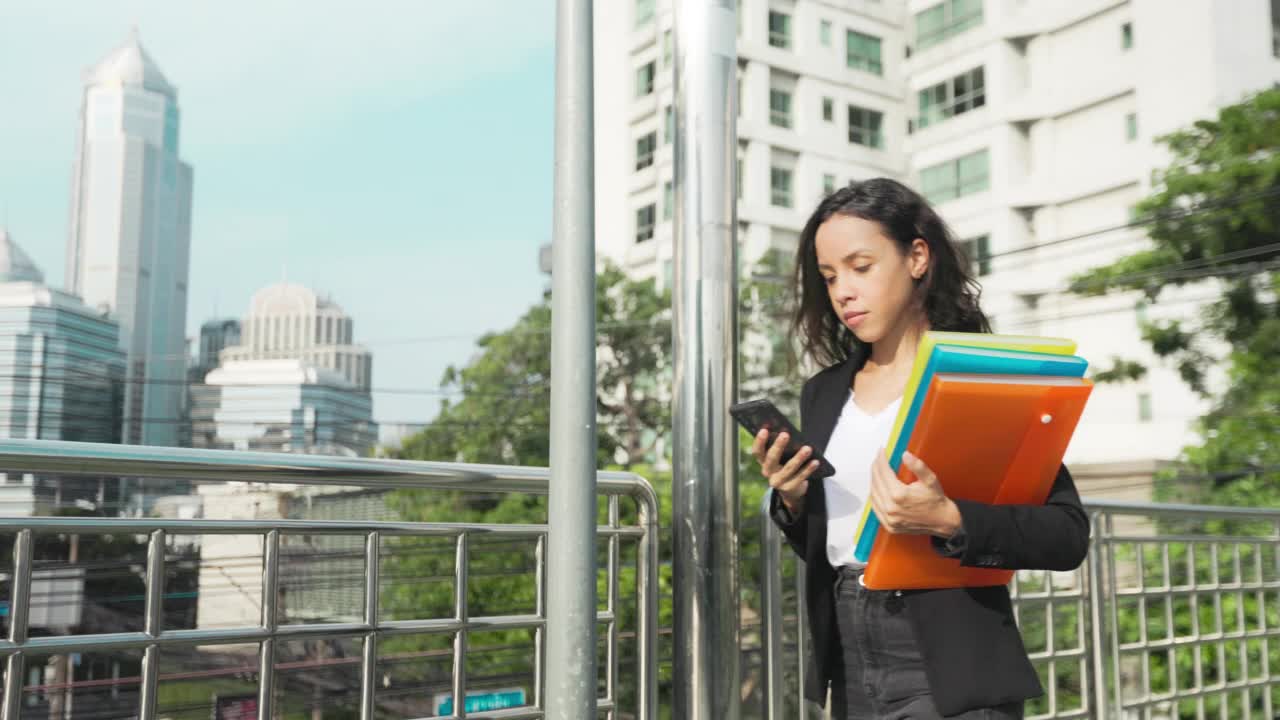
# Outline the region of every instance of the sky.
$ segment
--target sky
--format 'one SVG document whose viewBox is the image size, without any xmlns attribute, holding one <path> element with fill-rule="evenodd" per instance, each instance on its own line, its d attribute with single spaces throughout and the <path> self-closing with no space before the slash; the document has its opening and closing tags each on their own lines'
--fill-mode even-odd
<svg viewBox="0 0 1280 720">
<path fill-rule="evenodd" d="M 328 294 L 354 318 L 356 340 L 374 351 L 374 388 L 435 390 L 445 368 L 474 356 L 474 336 L 508 326 L 539 298 L 548 281 L 538 272 L 538 247 L 551 239 L 555 3 L 550 0 L 372 0 L 318 5 L 297 0 L 220 0 L 216 3 L 177 3 L 170 0 L 3 0 L 0 4 L 0 221 L 41 268 L 49 284 L 63 288 L 72 165 L 83 72 L 121 43 L 136 25 L 143 46 L 178 90 L 181 113 L 180 156 L 194 168 L 188 336 L 210 317 L 245 315 L 253 291 L 284 278 Z M 382 422 L 425 421 L 437 412 L 436 396 L 374 392 L 375 418 Z"/>
</svg>

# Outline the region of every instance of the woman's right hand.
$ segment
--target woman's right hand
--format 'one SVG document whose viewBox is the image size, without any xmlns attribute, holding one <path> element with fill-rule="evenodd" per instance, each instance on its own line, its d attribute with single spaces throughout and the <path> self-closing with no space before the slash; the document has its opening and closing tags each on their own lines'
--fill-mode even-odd
<svg viewBox="0 0 1280 720">
<path fill-rule="evenodd" d="M 819 466 L 818 460 L 810 460 L 813 449 L 806 445 L 785 464 L 781 463 L 782 454 L 789 442 L 789 434 L 785 432 L 779 434 L 771 446 L 767 446 L 769 435 L 768 429 L 762 429 L 755 438 L 752 447 L 752 452 L 772 488 L 778 493 L 791 515 L 796 516 L 802 511 L 809 477 Z"/>
</svg>

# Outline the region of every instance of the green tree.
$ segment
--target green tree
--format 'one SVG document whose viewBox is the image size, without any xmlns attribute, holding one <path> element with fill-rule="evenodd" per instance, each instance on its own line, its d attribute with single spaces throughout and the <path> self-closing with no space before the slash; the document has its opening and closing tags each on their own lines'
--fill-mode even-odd
<svg viewBox="0 0 1280 720">
<path fill-rule="evenodd" d="M 528 310 L 511 328 L 479 338 L 477 354 L 465 367 L 447 367 L 439 388 L 460 398 L 443 402 L 439 413 L 430 425 L 405 441 L 395 455 L 404 458 L 537 466 L 549 465 L 551 303 L 548 295 Z M 597 359 L 599 463 L 603 466 L 616 462 L 624 467 L 646 460 L 670 424 L 668 402 L 664 396 L 670 364 L 669 295 L 656 290 L 653 283 L 628 279 L 617 267 L 608 264 L 597 276 L 596 309 L 597 330 Z"/>
<path fill-rule="evenodd" d="M 616 268 L 607 266 L 597 277 L 597 395 L 600 467 L 630 469 L 649 479 L 658 492 L 660 507 L 659 625 L 671 626 L 671 475 L 654 467 L 662 440 L 670 434 L 671 362 L 670 296 L 647 281 L 632 281 Z M 535 465 L 549 464 L 548 410 L 550 301 L 545 297 L 509 329 L 480 339 L 477 355 L 464 367 L 448 369 L 440 385 L 461 397 L 444 405 L 436 421 L 404 443 L 395 455 L 408 459 Z M 786 309 L 789 262 L 776 252 L 743 269 L 739 303 L 744 395 L 767 395 L 792 413 L 800 384 L 792 381 L 795 366 L 787 356 Z M 387 617 L 441 617 L 453 614 L 453 559 L 451 543 L 428 539 L 397 541 L 386 562 L 389 586 L 383 595 Z M 474 494 L 400 491 L 389 495 L 388 504 L 399 519 L 423 522 L 543 523 L 546 519 L 545 497 L 513 495 L 485 498 Z M 488 543 L 482 552 L 473 549 L 469 601 L 472 614 L 532 612 L 534 604 L 531 543 Z M 766 485 L 744 447 L 739 486 L 741 526 L 740 575 L 744 617 L 759 611 L 760 507 Z M 620 628 L 635 628 L 635 567 L 624 561 L 620 574 Z M 402 637 L 384 642 L 384 654 L 447 648 L 449 637 Z M 496 675 L 512 662 L 496 653 L 469 659 L 469 673 Z M 494 648 L 529 642 L 526 633 L 487 633 L 485 642 Z M 632 678 L 621 676 L 624 705 L 632 702 Z M 659 636 L 660 657 L 670 658 L 669 635 Z M 634 657 L 634 644 L 622 643 L 624 663 Z M 669 665 L 660 674 L 664 696 L 669 690 Z M 603 599 L 607 590 L 603 571 L 596 590 Z M 605 544 L 599 543 L 599 567 L 606 565 Z M 607 521 L 607 505 L 600 501 L 599 522 Z M 748 628 L 743 639 L 750 644 L 759 634 Z M 760 679 L 748 677 L 748 685 L 758 688 Z M 623 522 L 634 516 L 624 507 Z"/>
<path fill-rule="evenodd" d="M 1174 366 L 1188 385 L 1211 402 L 1211 409 L 1199 422 L 1200 443 L 1184 449 L 1181 474 L 1211 478 L 1210 482 L 1183 483 L 1164 477 L 1157 497 L 1263 507 L 1280 507 L 1280 444 L 1272 442 L 1280 430 L 1280 312 L 1275 300 L 1280 287 L 1280 109 L 1280 90 L 1272 89 L 1221 110 L 1216 119 L 1200 121 L 1160 139 L 1172 158 L 1167 168 L 1155 174 L 1155 191 L 1136 208 L 1148 227 L 1152 247 L 1073 278 L 1073 290 L 1090 296 L 1115 291 L 1141 291 L 1152 304 L 1170 290 L 1194 284 L 1220 290 L 1220 298 L 1206 305 L 1194 321 L 1177 320 L 1143 323 L 1143 336 L 1158 357 Z M 1097 375 L 1098 380 L 1117 381 L 1142 378 L 1145 365 L 1116 357 L 1112 366 Z M 1219 363 L 1226 368 L 1226 389 L 1215 391 L 1209 370 Z"/>
<path fill-rule="evenodd" d="M 1075 277 L 1073 290 L 1089 296 L 1114 291 L 1140 291 L 1151 304 L 1168 291 L 1194 284 L 1220 293 L 1193 321 L 1175 320 L 1143 323 L 1142 333 L 1157 357 L 1175 366 L 1183 380 L 1210 403 L 1210 410 L 1198 422 L 1199 442 L 1183 449 L 1180 466 L 1157 477 L 1156 499 L 1252 507 L 1280 507 L 1280 410 L 1280 256 L 1280 90 L 1272 89 L 1221 110 L 1217 117 L 1160 138 L 1172 158 L 1168 168 L 1155 174 L 1155 191 L 1137 207 L 1151 238 L 1151 248 Z M 1255 552 L 1263 553 L 1262 578 L 1234 577 L 1230 560 L 1215 568 L 1204 544 L 1190 563 L 1190 543 L 1177 542 L 1167 550 L 1174 577 L 1161 577 L 1159 548 L 1120 547 L 1120 561 L 1134 563 L 1152 587 L 1214 581 L 1276 580 L 1274 548 L 1244 546 L 1242 562 L 1247 574 Z M 1173 628 L 1165 627 L 1164 613 L 1148 613 L 1145 636 L 1155 639 L 1189 635 L 1197 625 L 1204 632 L 1255 632 L 1261 623 L 1275 621 L 1276 607 L 1260 607 L 1261 597 L 1227 595 L 1222 601 L 1226 618 L 1248 618 L 1241 627 L 1216 628 L 1206 603 L 1195 610 L 1186 595 L 1164 600 Z M 1280 649 L 1272 647 L 1268 654 L 1259 639 L 1231 642 L 1220 666 L 1214 655 L 1206 654 L 1204 683 L 1236 681 L 1246 673 L 1237 651 L 1242 643 L 1251 674 L 1261 667 L 1280 667 Z M 1191 687 L 1197 678 L 1191 649 L 1150 652 L 1152 692 Z M 1163 520 L 1162 530 L 1190 535 L 1270 536 L 1275 528 L 1236 521 Z M 1111 367 L 1095 376 L 1103 382 L 1140 379 L 1148 368 L 1131 360 L 1115 358 Z M 1120 642 L 1135 642 L 1144 636 L 1141 618 L 1132 605 L 1124 605 L 1118 616 Z M 1225 702 L 1227 715 L 1243 716 L 1240 696 L 1206 698 L 1207 713 L 1216 715 Z M 1194 700 L 1178 703 L 1179 717 L 1197 717 Z M 1223 388 L 1209 372 L 1218 364 L 1226 369 Z M 1252 710 L 1261 710 L 1259 695 Z"/>
</svg>

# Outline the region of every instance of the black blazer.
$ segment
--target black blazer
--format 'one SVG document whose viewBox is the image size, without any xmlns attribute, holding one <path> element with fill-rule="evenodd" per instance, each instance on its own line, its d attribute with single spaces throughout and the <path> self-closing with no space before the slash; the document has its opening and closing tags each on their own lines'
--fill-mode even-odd
<svg viewBox="0 0 1280 720">
<path fill-rule="evenodd" d="M 924 659 L 930 689 L 938 709 L 944 716 L 1036 697 L 1044 692 L 1028 657 L 1014 619 L 1008 589 L 1004 586 L 902 592 Z M 965 532 L 954 546 L 935 538 L 934 547 L 942 554 L 959 558 L 963 565 L 1011 569 L 1071 570 L 1081 565 L 1088 549 L 1089 524 L 1071 476 L 1064 465 L 1059 471 L 1045 506 L 1000 506 L 957 500 Z M 833 640 L 835 626 L 834 570 L 826 557 L 827 521 L 823 481 L 809 482 L 803 513 L 793 519 L 774 493 L 770 513 L 795 551 L 805 562 L 805 583 L 812 654 L 804 692 L 808 699 L 824 704 L 839 647 Z M 855 358 L 822 371 L 807 381 L 801 395 L 801 428 L 808 440 L 824 451 L 862 362 Z"/>
</svg>

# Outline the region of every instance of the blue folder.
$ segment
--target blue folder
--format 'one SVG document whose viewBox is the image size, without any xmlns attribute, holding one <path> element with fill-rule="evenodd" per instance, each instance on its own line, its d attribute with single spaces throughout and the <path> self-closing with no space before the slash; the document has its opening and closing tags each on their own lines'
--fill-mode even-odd
<svg viewBox="0 0 1280 720">
<path fill-rule="evenodd" d="M 954 373 L 1000 375 L 1025 375 L 1083 377 L 1088 367 L 1087 361 L 1078 356 L 943 344 L 934 346 L 908 410 L 898 441 L 889 451 L 889 464 L 896 474 L 899 470 L 903 453 L 907 448 L 911 433 L 935 373 Z M 868 561 L 880 523 L 873 512 L 866 517 L 866 527 L 857 539 L 854 554 L 859 563 Z"/>
</svg>

